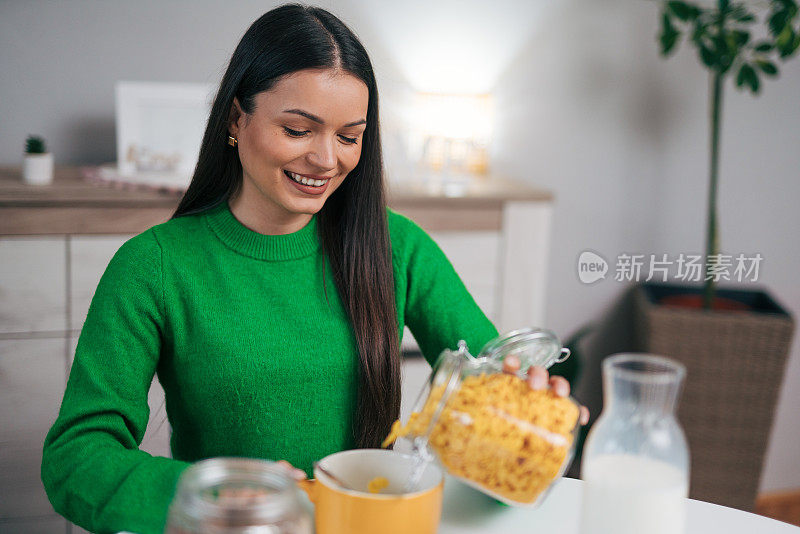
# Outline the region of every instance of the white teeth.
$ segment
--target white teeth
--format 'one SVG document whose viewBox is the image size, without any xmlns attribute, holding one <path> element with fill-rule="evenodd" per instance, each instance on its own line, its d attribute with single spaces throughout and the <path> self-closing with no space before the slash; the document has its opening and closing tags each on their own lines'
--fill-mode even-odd
<svg viewBox="0 0 800 534">
<path fill-rule="evenodd" d="M 314 186 L 318 187 L 325 184 L 327 180 L 318 180 L 310 179 L 292 172 L 287 171 L 291 178 L 295 181 L 302 184 L 307 185 Z"/>
</svg>

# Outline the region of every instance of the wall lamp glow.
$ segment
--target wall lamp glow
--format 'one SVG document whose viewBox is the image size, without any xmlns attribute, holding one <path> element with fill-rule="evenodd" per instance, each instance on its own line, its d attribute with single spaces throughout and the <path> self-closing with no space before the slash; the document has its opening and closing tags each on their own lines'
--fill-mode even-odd
<svg viewBox="0 0 800 534">
<path fill-rule="evenodd" d="M 491 138 L 494 115 L 494 104 L 491 94 L 464 95 L 460 94 L 417 93 L 413 107 L 413 113 L 411 119 L 411 147 L 419 162 L 429 170 L 451 174 L 486 174 L 488 170 L 488 149 Z"/>
</svg>

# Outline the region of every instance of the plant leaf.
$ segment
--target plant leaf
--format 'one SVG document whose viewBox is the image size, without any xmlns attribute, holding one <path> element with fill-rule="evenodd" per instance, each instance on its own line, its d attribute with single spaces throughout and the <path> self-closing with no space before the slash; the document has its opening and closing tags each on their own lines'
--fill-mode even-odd
<svg viewBox="0 0 800 534">
<path fill-rule="evenodd" d="M 757 52 L 763 53 L 771 51 L 774 47 L 775 46 L 771 43 L 764 41 L 762 41 L 755 45 L 754 50 Z"/>
<path fill-rule="evenodd" d="M 674 0 L 667 2 L 668 9 L 679 19 L 684 22 L 695 19 L 699 16 L 700 12 L 698 8 L 683 1 Z"/>
<path fill-rule="evenodd" d="M 741 88 L 745 82 L 746 78 L 745 70 L 748 66 L 745 62 L 740 68 L 736 77 L 736 84 L 737 88 Z"/>
<path fill-rule="evenodd" d="M 707 25 L 700 20 L 702 19 L 697 19 L 695 22 L 694 29 L 692 35 L 692 39 L 699 47 L 703 41 L 706 36 L 706 31 Z"/>
<path fill-rule="evenodd" d="M 774 76 L 778 74 L 778 70 L 775 64 L 769 61 L 765 60 L 757 60 L 756 63 L 761 70 L 761 71 L 770 76 Z"/>
<path fill-rule="evenodd" d="M 776 47 L 780 54 L 780 58 L 785 58 L 791 55 L 795 51 L 794 45 L 796 37 L 791 27 L 788 24 L 778 36 L 775 43 Z"/>
<path fill-rule="evenodd" d="M 717 69 L 721 74 L 726 74 L 733 64 L 733 60 L 728 56 L 724 55 L 720 57 Z"/>
<path fill-rule="evenodd" d="M 759 79 L 754 69 L 747 63 L 743 63 L 739 70 L 736 81 L 737 87 L 741 87 L 746 84 L 755 95 L 758 92 L 759 86 Z"/>
<path fill-rule="evenodd" d="M 770 32 L 773 36 L 777 36 L 782 33 L 787 25 L 789 19 L 788 15 L 789 15 L 788 11 L 783 10 L 779 10 L 774 13 L 770 16 L 768 20 L 768 24 Z"/>
<path fill-rule="evenodd" d="M 662 55 L 667 56 L 672 52 L 674 48 L 678 41 L 680 34 L 679 32 L 675 32 L 670 34 L 664 33 L 660 36 L 661 52 Z"/>
<path fill-rule="evenodd" d="M 707 47 L 702 43 L 699 47 L 699 52 L 701 61 L 710 69 L 715 69 L 717 65 L 717 57 L 712 50 Z"/>
<path fill-rule="evenodd" d="M 674 48 L 680 36 L 680 32 L 674 28 L 668 14 L 665 12 L 662 17 L 662 30 L 659 39 L 661 46 L 661 54 L 665 56 L 669 55 Z"/>
<path fill-rule="evenodd" d="M 717 70 L 723 74 L 728 71 L 739 53 L 739 48 L 736 43 L 734 37 L 729 33 L 724 33 L 714 38 L 714 47 L 712 50 L 716 58 Z"/>
<path fill-rule="evenodd" d="M 741 46 L 746 45 L 750 38 L 750 33 L 742 30 L 733 30 L 732 35 L 736 45 Z"/>
<path fill-rule="evenodd" d="M 748 23 L 752 22 L 756 20 L 755 16 L 747 10 L 746 6 L 742 3 L 743 4 L 735 4 L 729 12 L 728 15 L 731 18 L 741 23 Z"/>
<path fill-rule="evenodd" d="M 662 30 L 668 32 L 672 32 L 679 31 L 673 26 L 672 20 L 668 11 L 664 11 L 662 14 Z"/>
<path fill-rule="evenodd" d="M 755 70 L 752 70 L 752 75 L 749 77 L 750 87 L 753 94 L 758 94 L 760 85 L 760 82 Z"/>
</svg>

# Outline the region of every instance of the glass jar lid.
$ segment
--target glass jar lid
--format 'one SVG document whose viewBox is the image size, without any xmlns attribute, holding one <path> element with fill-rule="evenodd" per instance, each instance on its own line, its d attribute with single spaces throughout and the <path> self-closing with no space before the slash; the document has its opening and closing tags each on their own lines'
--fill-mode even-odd
<svg viewBox="0 0 800 534">
<path fill-rule="evenodd" d="M 538 328 L 524 328 L 502 334 L 485 345 L 481 351 L 478 357 L 500 363 L 507 357 L 511 355 L 518 356 L 520 363 L 520 372 L 525 373 L 531 366 L 540 366 L 546 369 L 557 363 L 563 363 L 570 355 L 570 350 L 562 347 L 561 343 L 557 336 L 550 330 Z"/>
</svg>

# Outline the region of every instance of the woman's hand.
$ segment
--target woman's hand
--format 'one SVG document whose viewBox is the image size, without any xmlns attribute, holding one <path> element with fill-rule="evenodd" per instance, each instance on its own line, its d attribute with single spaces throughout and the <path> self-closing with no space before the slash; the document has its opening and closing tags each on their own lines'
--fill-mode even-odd
<svg viewBox="0 0 800 534">
<path fill-rule="evenodd" d="M 285 469 L 288 475 L 295 480 L 305 480 L 307 477 L 306 473 L 302 470 L 294 467 L 288 461 L 284 460 L 281 460 L 275 463 Z"/>
<path fill-rule="evenodd" d="M 543 389 L 549 385 L 551 390 L 558 396 L 563 397 L 567 397 L 570 392 L 570 386 L 567 380 L 559 376 L 550 377 L 548 371 L 541 367 L 532 367 L 528 370 L 527 377 L 527 382 L 530 387 L 535 390 Z M 503 371 L 512 374 L 516 374 L 520 368 L 520 362 L 517 356 L 511 355 L 503 360 Z M 580 413 L 579 420 L 581 425 L 587 424 L 589 420 L 589 410 L 584 406 L 580 406 Z"/>
</svg>

